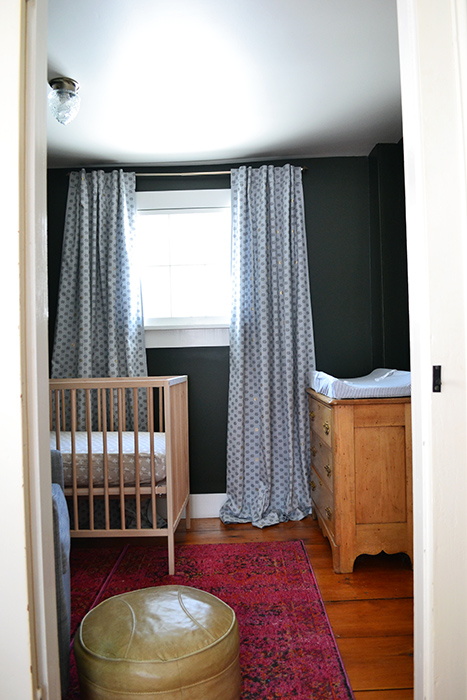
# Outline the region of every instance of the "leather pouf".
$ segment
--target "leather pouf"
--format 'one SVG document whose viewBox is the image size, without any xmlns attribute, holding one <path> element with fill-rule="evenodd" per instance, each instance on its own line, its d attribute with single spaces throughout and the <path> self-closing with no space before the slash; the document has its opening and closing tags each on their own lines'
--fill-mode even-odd
<svg viewBox="0 0 467 700">
<path fill-rule="evenodd" d="M 137 590 L 107 599 L 89 612 L 84 618 L 74 640 L 74 648 L 82 700 L 133 700 L 141 696 L 145 700 L 239 700 L 241 688 L 238 627 L 234 611 L 221 600 L 210 594 L 191 587 L 172 585 Z"/>
</svg>

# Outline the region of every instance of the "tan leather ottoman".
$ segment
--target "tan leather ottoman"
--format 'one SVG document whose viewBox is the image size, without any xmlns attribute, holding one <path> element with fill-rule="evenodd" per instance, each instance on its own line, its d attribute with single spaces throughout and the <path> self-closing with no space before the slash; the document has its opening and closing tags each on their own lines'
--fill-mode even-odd
<svg viewBox="0 0 467 700">
<path fill-rule="evenodd" d="M 234 611 L 225 603 L 213 595 L 191 587 L 172 585 L 137 590 L 107 599 L 89 612 L 84 618 L 74 640 L 74 649 L 78 672 L 82 700 L 133 700 L 141 696 L 146 700 L 239 700 L 241 688 L 238 627 Z"/>
</svg>

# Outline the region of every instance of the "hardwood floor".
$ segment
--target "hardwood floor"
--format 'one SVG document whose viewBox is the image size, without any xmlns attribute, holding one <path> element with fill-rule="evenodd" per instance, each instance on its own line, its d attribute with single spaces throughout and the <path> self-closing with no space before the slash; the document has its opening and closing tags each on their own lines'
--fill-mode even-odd
<svg viewBox="0 0 467 700">
<path fill-rule="evenodd" d="M 356 700 L 413 700 L 413 576 L 410 562 L 406 555 L 359 556 L 352 574 L 337 574 L 333 573 L 330 547 L 314 520 L 308 518 L 296 523 L 289 522 L 261 530 L 248 524 L 226 526 L 216 519 L 193 520 L 191 530 L 187 531 L 180 525 L 175 540 L 180 543 L 210 543 L 300 539 L 304 541 Z"/>
</svg>

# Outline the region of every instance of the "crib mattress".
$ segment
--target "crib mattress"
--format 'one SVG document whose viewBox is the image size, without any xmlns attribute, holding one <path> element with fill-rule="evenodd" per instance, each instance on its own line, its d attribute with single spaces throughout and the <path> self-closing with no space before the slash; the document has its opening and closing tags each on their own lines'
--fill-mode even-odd
<svg viewBox="0 0 467 700">
<path fill-rule="evenodd" d="M 392 369 L 379 368 L 367 375 L 360 377 L 339 379 L 320 371 L 312 371 L 310 378 L 310 387 L 314 390 L 331 398 L 340 399 L 367 398 L 385 398 L 411 396 L 411 372 Z"/>
<path fill-rule="evenodd" d="M 88 458 L 88 436 L 86 432 L 75 432 L 75 447 L 77 471 L 77 487 L 87 487 L 89 483 Z M 133 432 L 122 432 L 124 484 L 128 486 L 135 486 L 135 445 Z M 109 486 L 118 486 L 120 482 L 118 432 L 107 432 L 108 482 Z M 104 486 L 104 460 L 103 451 L 104 441 L 102 432 L 92 432 L 92 451 L 93 483 L 94 487 Z M 140 476 L 140 485 L 147 485 L 151 483 L 150 459 L 150 448 L 151 434 L 147 432 L 138 432 L 138 445 Z M 65 487 L 72 487 L 72 471 L 71 432 L 60 431 L 60 451 L 62 455 Z M 161 481 L 166 477 L 165 433 L 154 433 L 154 448 L 155 478 L 157 482 Z M 50 449 L 57 449 L 55 430 L 50 433 Z"/>
</svg>

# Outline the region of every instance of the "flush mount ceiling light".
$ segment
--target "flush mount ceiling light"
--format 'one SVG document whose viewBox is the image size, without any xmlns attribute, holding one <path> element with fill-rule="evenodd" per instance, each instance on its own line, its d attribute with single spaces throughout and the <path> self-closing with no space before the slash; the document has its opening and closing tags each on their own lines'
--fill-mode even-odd
<svg viewBox="0 0 467 700">
<path fill-rule="evenodd" d="M 76 80 L 66 77 L 57 77 L 50 80 L 49 83 L 51 90 L 48 95 L 48 103 L 52 113 L 59 123 L 66 125 L 70 123 L 76 116 L 78 112 L 80 104 L 80 98 L 78 94 L 79 88 L 79 84 Z"/>
</svg>

